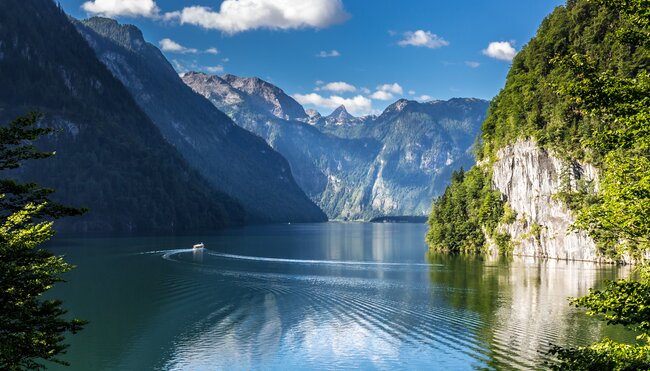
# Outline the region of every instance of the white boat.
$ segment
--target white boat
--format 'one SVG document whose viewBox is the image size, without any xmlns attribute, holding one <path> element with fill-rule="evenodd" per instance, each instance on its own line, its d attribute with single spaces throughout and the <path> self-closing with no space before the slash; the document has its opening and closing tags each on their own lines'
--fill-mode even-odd
<svg viewBox="0 0 650 371">
<path fill-rule="evenodd" d="M 193 245 L 193 249 L 202 249 L 204 248 L 204 244 L 202 241 L 201 243 L 195 244 Z"/>
</svg>

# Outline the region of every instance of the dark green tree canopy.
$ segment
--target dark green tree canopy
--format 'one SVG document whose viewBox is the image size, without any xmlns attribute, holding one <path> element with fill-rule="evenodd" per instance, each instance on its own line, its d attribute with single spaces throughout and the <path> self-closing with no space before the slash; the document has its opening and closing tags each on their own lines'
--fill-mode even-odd
<svg viewBox="0 0 650 371">
<path fill-rule="evenodd" d="M 41 368 L 40 359 L 66 364 L 56 357 L 68 348 L 64 343 L 66 332 L 77 333 L 85 322 L 77 319 L 64 319 L 65 312 L 59 300 L 45 300 L 40 296 L 62 280 L 61 274 L 74 268 L 60 257 L 55 256 L 39 246 L 54 235 L 52 220 L 65 216 L 82 214 L 84 210 L 72 208 L 50 202 L 49 195 L 54 191 L 32 183 L 22 184 L 4 177 L 0 181 L 0 368 L 6 370 Z M 54 153 L 38 151 L 32 142 L 42 136 L 50 133 L 51 129 L 38 127 L 39 114 L 32 114 L 15 120 L 6 126 L 0 127 L 0 174 L 6 175 L 7 170 L 20 167 L 25 161 L 49 158 Z"/>
</svg>

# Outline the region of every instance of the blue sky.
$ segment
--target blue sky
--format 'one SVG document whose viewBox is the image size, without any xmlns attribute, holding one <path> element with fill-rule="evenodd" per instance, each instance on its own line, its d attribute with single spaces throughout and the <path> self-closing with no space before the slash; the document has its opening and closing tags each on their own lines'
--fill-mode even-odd
<svg viewBox="0 0 650 371">
<path fill-rule="evenodd" d="M 355 115 L 379 112 L 399 98 L 422 100 L 468 97 L 491 99 L 503 86 L 512 56 L 533 36 L 543 18 L 564 1 L 558 0 L 510 0 L 490 1 L 468 0 L 444 1 L 424 0 L 97 0 L 59 0 L 64 9 L 75 18 L 86 18 L 93 15 L 103 15 L 139 26 L 148 41 L 160 47 L 178 71 L 197 70 L 217 74 L 230 73 L 241 76 L 258 76 L 279 86 L 306 106 L 327 114 L 342 102 Z"/>
</svg>

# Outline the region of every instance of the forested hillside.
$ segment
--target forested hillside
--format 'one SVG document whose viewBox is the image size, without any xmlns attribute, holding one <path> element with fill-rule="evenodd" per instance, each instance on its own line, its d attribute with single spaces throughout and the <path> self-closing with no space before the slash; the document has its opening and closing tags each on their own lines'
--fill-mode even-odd
<svg viewBox="0 0 650 371">
<path fill-rule="evenodd" d="M 70 218 L 57 224 L 59 229 L 81 231 L 178 230 L 221 227 L 243 223 L 244 213 L 239 203 L 225 194 L 216 191 L 184 161 L 137 105 L 129 93 L 98 59 L 61 9 L 50 0 L 3 0 L 0 4 L 0 121 L 5 123 L 29 111 L 37 110 L 45 114 L 42 125 L 54 126 L 57 132 L 39 144 L 41 148 L 58 152 L 50 161 L 26 166 L 17 176 L 58 189 L 54 198 L 67 204 L 87 207 L 91 210 L 81 218 Z"/>
<path fill-rule="evenodd" d="M 595 112 L 583 104 L 589 99 L 575 96 L 575 92 L 587 86 L 596 87 L 600 82 L 592 76 L 607 76 L 632 80 L 643 77 L 650 65 L 648 49 L 622 41 L 620 33 L 629 23 L 616 8 L 605 6 L 599 2 L 569 0 L 566 6 L 559 7 L 542 22 L 537 34 L 519 53 L 514 59 L 504 88 L 491 103 L 487 117 L 482 127 L 478 155 L 482 166 L 470 172 L 482 172 L 488 185 L 507 184 L 513 187 L 509 180 L 498 178 L 493 172 L 499 170 L 499 176 L 516 179 L 523 174 L 503 172 L 506 153 L 513 153 L 519 150 L 531 163 L 521 163 L 523 169 L 549 169 L 553 184 L 545 184 L 546 190 L 552 193 L 548 206 L 559 201 L 569 211 L 567 215 L 581 215 L 603 201 L 602 195 L 596 195 L 597 176 L 584 177 L 594 165 L 605 179 L 612 166 L 607 164 L 607 157 L 613 146 L 599 145 L 606 136 L 612 140 L 638 135 L 635 131 L 624 126 L 605 111 Z M 553 225 L 538 224 L 539 218 L 509 212 L 510 199 L 504 195 L 495 199 L 491 191 L 479 195 L 461 190 L 474 187 L 465 184 L 476 176 L 465 176 L 464 180 L 456 178 L 455 184 L 448 188 L 444 196 L 435 201 L 429 223 L 431 228 L 426 240 L 433 249 L 459 251 L 480 251 L 485 249 L 487 241 L 476 244 L 471 236 L 484 235 L 495 238 L 500 250 L 508 253 L 519 241 L 510 241 L 504 228 L 497 230 L 499 222 L 504 225 L 519 220 L 522 239 L 533 239 L 535 244 L 542 247 L 548 240 L 539 237 Z M 612 248 L 612 238 L 607 242 L 597 230 L 590 230 L 590 222 L 582 223 L 602 251 Z M 441 232 L 454 229 L 452 220 L 478 221 L 452 234 Z M 605 103 L 624 102 L 611 88 L 610 95 L 595 97 Z M 523 140 L 530 140 L 537 148 L 532 152 L 521 151 Z M 629 113 L 642 106 L 637 102 L 623 107 Z M 551 165 L 558 161 L 563 162 L 559 169 Z M 629 94 L 646 94 L 641 90 L 637 89 Z M 530 199 L 520 201 L 534 204 L 538 200 Z M 635 156 L 631 151 L 622 155 L 631 158 Z M 556 220 L 563 217 L 556 214 Z"/>
</svg>

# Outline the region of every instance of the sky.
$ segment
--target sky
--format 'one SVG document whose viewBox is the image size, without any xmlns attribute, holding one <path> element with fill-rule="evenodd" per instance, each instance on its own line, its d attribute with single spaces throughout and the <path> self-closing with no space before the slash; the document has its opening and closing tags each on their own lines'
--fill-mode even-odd
<svg viewBox="0 0 650 371">
<path fill-rule="evenodd" d="M 542 20 L 557 6 L 565 4 L 560 0 L 305 0 L 60 0 L 60 4 L 68 14 L 81 19 L 99 15 L 116 19 L 121 23 L 133 24 L 142 30 L 146 40 L 160 48 L 179 73 L 192 70 L 221 75 L 227 73 L 242 76 L 256 76 L 277 85 L 307 108 L 313 108 L 326 115 L 342 103 L 354 115 L 379 113 L 388 105 L 401 98 L 423 101 L 449 99 L 455 97 L 493 98 L 503 86 L 512 59 L 535 33 Z"/>
</svg>

